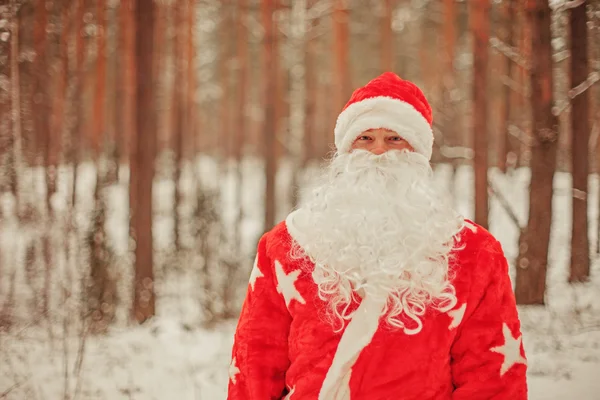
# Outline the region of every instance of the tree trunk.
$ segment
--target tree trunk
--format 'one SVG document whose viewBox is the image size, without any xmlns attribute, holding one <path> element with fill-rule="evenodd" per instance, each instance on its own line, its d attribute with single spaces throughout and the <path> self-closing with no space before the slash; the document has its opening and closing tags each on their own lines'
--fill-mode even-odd
<svg viewBox="0 0 600 400">
<path fill-rule="evenodd" d="M 183 165 L 185 146 L 184 136 L 186 131 L 186 111 L 187 107 L 186 76 L 187 78 L 186 69 L 188 60 L 186 55 L 187 45 L 186 37 L 188 30 L 186 27 L 187 13 L 187 0 L 179 0 L 175 5 L 175 32 L 174 51 L 175 75 L 173 84 L 174 86 L 174 96 L 172 105 L 173 109 L 173 133 L 175 160 L 174 183 L 175 185 L 173 207 L 174 229 L 173 233 L 175 249 L 177 253 L 181 248 L 180 233 L 180 218 L 179 211 L 183 195 L 180 181 Z"/>
<path fill-rule="evenodd" d="M 187 66 L 187 102 L 186 115 L 187 133 L 192 165 L 195 169 L 195 159 L 197 152 L 197 123 L 196 113 L 197 103 L 195 98 L 197 86 L 195 57 L 196 59 L 196 45 L 194 33 L 196 30 L 196 0 L 188 0 L 188 15 L 186 23 L 187 29 Z"/>
<path fill-rule="evenodd" d="M 394 71 L 394 45 L 392 25 L 392 19 L 395 0 L 383 0 L 383 17 L 381 23 L 381 68 L 382 72 L 390 71 Z"/>
<path fill-rule="evenodd" d="M 572 213 L 571 264 L 569 282 L 580 282 L 588 280 L 590 267 L 587 209 L 589 163 L 588 158 L 589 151 L 588 146 L 590 134 L 589 115 L 589 89 L 571 99 L 572 108 L 570 113 L 572 133 L 571 137 L 572 143 L 572 174 L 573 180 Z M 570 11 L 571 55 L 570 69 L 571 81 L 571 89 L 575 88 L 586 80 L 588 76 L 588 30 L 587 26 L 586 1 Z"/>
<path fill-rule="evenodd" d="M 597 135 L 596 144 L 594 150 L 596 173 L 600 175 L 600 85 L 596 84 L 594 88 L 592 88 L 594 94 L 593 99 L 593 104 L 592 108 L 593 112 L 592 120 L 594 129 Z M 595 24 L 596 28 L 592 32 L 591 40 L 589 40 L 591 47 L 591 58 L 596 60 L 600 59 L 600 24 Z M 599 212 L 597 217 L 596 248 L 596 254 L 600 256 L 600 212 Z M 595 4 L 592 8 L 597 16 L 600 11 L 600 4 Z M 598 195 L 597 202 L 598 211 L 600 211 L 600 197 Z M 595 21 L 600 23 L 600 18 L 596 18 Z"/>
<path fill-rule="evenodd" d="M 443 141 L 440 146 L 447 146 L 452 147 L 461 144 L 460 131 L 458 124 L 456 95 L 453 94 L 456 89 L 457 72 L 454 65 L 456 53 L 457 29 L 457 5 L 455 0 L 443 0 L 443 20 L 442 29 L 444 41 L 443 49 L 444 53 L 443 63 L 444 63 L 441 93 L 443 105 L 443 113 L 438 121 L 443 127 Z M 456 160 L 445 156 L 445 153 L 441 152 L 441 162 L 448 162 L 452 164 L 454 170 L 456 167 Z"/>
<path fill-rule="evenodd" d="M 35 55 L 34 66 L 34 76 L 32 104 L 32 109 L 34 120 L 34 136 L 38 145 L 35 149 L 37 158 L 40 154 L 44 154 L 51 141 L 49 126 L 50 110 L 48 106 L 50 99 L 48 95 L 49 78 L 48 73 L 47 52 L 48 42 L 47 37 L 48 13 L 46 0 L 38 0 L 35 7 L 35 21 L 33 31 L 33 36 Z"/>
<path fill-rule="evenodd" d="M 248 0 L 239 0 L 237 7 L 237 28 L 236 47 L 238 74 L 237 84 L 240 90 L 237 95 L 235 139 L 235 158 L 237 167 L 236 172 L 236 189 L 235 202 L 237 209 L 237 213 L 234 231 L 234 243 L 241 243 L 242 235 L 241 233 L 243 216 L 243 162 L 245 142 L 245 138 L 248 133 L 246 121 L 246 108 L 249 85 L 249 74 L 248 31 L 246 28 L 247 20 L 247 14 Z"/>
<path fill-rule="evenodd" d="M 275 179 L 277 166 L 276 151 L 276 146 L 275 101 L 276 91 L 275 80 L 277 76 L 277 70 L 274 61 L 277 56 L 275 42 L 275 26 L 273 18 L 274 10 L 274 0 L 262 0 L 261 7 L 262 21 L 264 32 L 262 47 L 262 91 L 264 106 L 264 120 L 263 124 L 264 140 L 264 151 L 263 155 L 265 163 L 265 178 L 266 183 L 265 196 L 264 231 L 270 230 L 275 224 L 275 213 L 276 209 L 275 196 Z"/>
<path fill-rule="evenodd" d="M 274 57 L 272 58 L 273 70 L 275 71 L 273 76 L 275 80 L 274 85 L 275 89 L 274 102 L 274 125 L 276 149 L 275 155 L 277 162 L 284 157 L 290 157 L 289 148 L 283 141 L 288 140 L 289 128 L 289 115 L 289 75 L 285 69 L 280 54 L 281 43 L 284 43 L 285 36 L 281 34 L 279 29 L 274 21 L 273 37 L 272 35 Z M 273 16 L 283 7 L 282 0 L 273 0 Z"/>
<path fill-rule="evenodd" d="M 213 145 L 217 152 L 220 153 L 225 161 L 222 166 L 226 165 L 228 160 L 232 157 L 234 135 L 231 134 L 232 126 L 234 122 L 230 118 L 232 107 L 230 84 L 231 77 L 230 72 L 230 61 L 232 56 L 230 53 L 230 45 L 231 39 L 230 35 L 232 23 L 231 14 L 231 9 L 222 1 L 220 9 L 220 21 L 218 29 L 219 40 L 220 44 L 218 49 L 217 72 L 217 80 L 220 86 L 221 94 L 219 101 L 219 123 L 217 124 L 221 140 L 213 139 Z"/>
<path fill-rule="evenodd" d="M 98 160 L 100 155 L 103 151 L 105 130 L 106 115 L 105 111 L 106 93 L 106 53 L 107 35 L 108 29 L 106 17 L 106 3 L 98 0 L 96 14 L 96 36 L 97 52 L 95 78 L 95 88 L 93 108 L 92 139 L 91 137 L 92 149 L 92 153 L 95 160 Z"/>
<path fill-rule="evenodd" d="M 334 91 L 333 95 L 334 105 L 334 109 L 336 113 L 340 113 L 349 97 L 349 92 L 351 85 L 349 66 L 349 25 L 350 15 L 349 11 L 346 7 L 347 3 L 343 0 L 334 0 L 333 8 L 333 37 L 334 69 Z"/>
<path fill-rule="evenodd" d="M 76 0 L 75 23 L 74 29 L 75 43 L 75 52 L 76 74 L 74 94 L 75 110 L 75 120 L 71 131 L 68 156 L 72 164 L 72 195 L 71 204 L 74 209 L 76 205 L 77 182 L 78 176 L 77 171 L 81 156 L 82 145 L 81 142 L 84 137 L 83 130 L 85 115 L 83 90 L 85 81 L 85 57 L 86 49 L 83 36 L 85 8 L 85 4 L 84 0 Z"/>
<path fill-rule="evenodd" d="M 49 124 L 51 115 L 49 90 L 48 57 L 47 53 L 48 47 L 48 12 L 46 0 L 38 0 L 35 9 L 34 39 L 35 59 L 32 105 L 34 124 L 34 136 L 38 145 L 35 149 L 35 160 L 41 153 L 43 157 L 46 185 L 46 197 L 45 206 L 47 214 L 47 221 L 52 221 L 53 217 L 50 199 L 55 191 L 55 175 L 54 170 L 56 166 L 51 164 L 49 157 L 53 140 Z M 44 277 L 43 314 L 48 315 L 50 304 L 50 286 L 52 261 L 51 254 L 50 231 L 44 230 L 42 237 L 42 248 L 45 266 Z"/>
<path fill-rule="evenodd" d="M 526 6 L 528 25 L 532 28 L 531 48 L 537 50 L 532 52 L 531 67 L 531 102 L 533 122 L 533 143 L 532 148 L 529 216 L 527 228 L 522 232 L 519 242 L 519 255 L 517 259 L 517 272 L 515 293 L 518 304 L 544 304 L 544 300 L 552 211 L 553 178 L 555 170 L 558 132 L 558 121 L 552 113 L 553 99 L 553 90 L 551 31 L 551 10 L 546 0 L 528 0 Z"/>
<path fill-rule="evenodd" d="M 307 167 L 309 162 L 317 157 L 317 145 L 320 141 L 317 138 L 317 98 L 318 90 L 316 68 L 316 39 L 313 30 L 316 25 L 316 19 L 313 19 L 309 26 L 304 43 L 305 49 L 304 53 L 305 71 L 305 103 L 304 136 L 304 159 L 302 165 L 303 169 Z M 314 0 L 309 0 L 306 6 L 310 9 L 314 4 Z"/>
<path fill-rule="evenodd" d="M 98 1 L 96 13 L 97 33 L 96 38 L 97 48 L 92 130 L 91 139 L 92 155 L 96 163 L 96 186 L 94 192 L 94 206 L 90 230 L 87 241 L 90 253 L 90 281 L 91 285 L 88 295 L 88 306 L 92 316 L 91 330 L 96 333 L 105 332 L 108 327 L 115 317 L 116 301 L 116 278 L 112 270 L 111 249 L 107 246 L 105 229 L 106 211 L 105 199 L 101 196 L 107 183 L 106 179 L 107 173 L 101 161 L 103 157 L 106 143 L 105 136 L 106 106 L 106 79 L 107 41 L 108 27 L 106 13 L 106 4 Z"/>
<path fill-rule="evenodd" d="M 517 162 L 517 166 L 530 166 L 531 158 L 531 142 L 533 134 L 531 115 L 533 114 L 532 105 L 527 96 L 525 90 L 530 84 L 530 78 L 531 72 L 521 65 L 518 72 L 518 87 L 523 90 L 523 94 L 516 96 L 516 102 L 515 109 L 517 112 L 521 130 L 524 134 L 519 143 L 519 148 Z M 520 34 L 520 48 L 519 52 L 526 61 L 532 61 L 532 37 L 534 33 L 534 28 L 529 24 L 530 19 L 525 10 L 523 10 L 521 19 Z"/>
<path fill-rule="evenodd" d="M 488 185 L 487 181 L 488 161 L 488 135 L 487 94 L 488 48 L 490 25 L 490 0 L 473 0 L 471 4 L 471 15 L 469 19 L 474 40 L 474 49 L 473 58 L 474 62 L 473 101 L 473 138 L 475 181 L 475 222 L 487 229 L 488 225 Z"/>
<path fill-rule="evenodd" d="M 54 139 L 52 145 L 46 150 L 50 153 L 47 156 L 50 165 L 57 165 L 63 139 L 65 115 L 66 111 L 66 97 L 69 72 L 69 53 L 68 49 L 71 30 L 71 19 L 70 12 L 72 1 L 66 1 L 61 7 L 61 32 L 59 46 L 59 51 L 56 72 L 56 78 L 51 125 L 51 130 Z"/>
<path fill-rule="evenodd" d="M 106 119 L 104 140 L 105 142 L 104 159 L 106 160 L 105 181 L 106 185 L 113 185 L 118 183 L 119 179 L 119 171 L 116 145 L 118 129 L 116 115 L 116 107 L 111 106 L 115 99 L 121 99 L 121 97 L 117 97 L 117 77 L 119 66 L 118 48 L 117 44 L 118 38 L 118 6 L 110 6 L 107 11 L 106 25 L 108 29 L 104 31 L 107 41 L 106 54 L 106 76 L 107 78 L 105 107 Z"/>
<path fill-rule="evenodd" d="M 154 32 L 154 1 L 135 0 L 135 52 L 136 92 L 135 96 L 136 112 L 136 130 L 133 140 L 131 159 L 131 179 L 130 184 L 135 194 L 135 202 L 131 208 L 131 226 L 136 243 L 135 260 L 133 316 L 137 322 L 141 323 L 155 315 L 155 298 L 153 269 L 152 214 L 152 193 L 156 147 L 155 115 L 156 111 L 153 90 L 154 65 L 153 52 L 154 43 L 152 39 Z"/>
<path fill-rule="evenodd" d="M 502 86 L 501 110 L 499 110 L 500 118 L 498 130 L 500 135 L 500 140 L 498 143 L 498 165 L 503 172 L 506 172 L 509 166 L 515 167 L 509 162 L 516 157 L 510 155 L 513 151 L 512 142 L 509 132 L 509 128 L 511 121 L 511 88 L 507 83 Z M 515 0 L 505 0 L 500 7 L 501 15 L 500 20 L 499 39 L 512 48 L 514 45 L 514 29 L 513 25 L 516 17 L 516 7 Z M 504 67 L 503 74 L 509 80 L 513 78 L 513 62 L 510 58 L 505 56 L 503 63 Z"/>
<path fill-rule="evenodd" d="M 38 147 L 41 139 L 36 134 L 34 118 L 34 103 L 33 105 L 36 69 L 35 58 L 31 52 L 34 40 L 34 29 L 32 29 L 36 23 L 37 11 L 36 13 L 35 2 L 32 0 L 27 2 L 19 1 L 15 1 L 15 9 L 19 20 L 18 25 L 18 35 L 19 51 L 27 49 L 30 57 L 18 59 L 19 78 L 20 90 L 20 98 L 19 109 L 21 121 L 22 157 L 22 168 L 38 163 L 36 147 Z M 31 211 L 31 200 L 26 190 L 20 193 L 22 200 L 20 210 L 19 219 L 24 220 Z"/>
<path fill-rule="evenodd" d="M 167 50 L 169 46 L 168 39 L 169 34 L 173 27 L 169 18 L 169 11 L 179 9 L 176 3 L 167 4 L 166 2 L 155 1 L 155 12 L 154 57 L 155 61 L 154 74 L 155 93 L 157 105 L 156 127 L 157 131 L 157 152 L 159 153 L 163 150 L 171 147 L 170 134 L 171 126 L 169 124 L 171 119 L 167 102 L 167 81 L 166 77 L 170 60 L 175 60 Z"/>
<path fill-rule="evenodd" d="M 115 101 L 117 125 L 116 157 L 120 165 L 129 161 L 130 168 L 133 162 L 129 157 L 132 151 L 131 141 L 136 131 L 136 106 L 135 102 L 136 90 L 135 61 L 135 41 L 134 0 L 121 0 L 119 7 L 119 36 L 117 49 L 120 62 L 120 66 L 117 77 L 119 98 L 123 101 Z M 135 204 L 136 197 L 130 193 L 131 204 Z M 130 184 L 130 191 L 134 189 Z"/>
<path fill-rule="evenodd" d="M 91 316 L 90 330 L 94 333 L 104 333 L 115 319 L 117 299 L 117 286 L 115 273 L 113 269 L 111 248 L 107 244 L 105 227 L 106 221 L 106 204 L 101 192 L 104 186 L 104 176 L 100 174 L 94 192 L 94 205 L 91 224 L 86 240 L 90 254 L 89 258 L 90 264 L 90 283 L 87 300 L 88 311 Z"/>
<path fill-rule="evenodd" d="M 0 88 L 0 165 L 3 177 L 1 178 L 0 189 L 3 194 L 10 190 L 10 184 L 6 181 L 4 177 L 10 177 L 12 166 L 11 153 L 12 141 L 11 137 L 12 123 L 11 85 L 3 85 Z M 7 58 L 0 63 L 0 77 L 5 77 L 8 81 L 12 82 L 11 64 L 13 57 L 11 53 L 11 40 L 0 41 L 0 53 Z M 8 21 L 12 21 L 11 10 L 8 5 L 8 0 L 0 1 L 3 12 L 0 12 L 0 19 Z M 14 36 L 13 27 L 9 25 L 5 28 L 7 33 Z"/>
<path fill-rule="evenodd" d="M 299 194 L 298 190 L 302 172 L 302 167 L 306 158 L 304 145 L 305 141 L 304 137 L 307 133 L 305 129 L 307 96 L 306 89 L 306 61 L 305 63 L 307 34 L 305 30 L 307 26 L 307 0 L 296 0 L 292 5 L 290 12 L 290 26 L 295 34 L 288 38 L 293 49 L 291 54 L 293 66 L 290 72 L 289 109 L 289 131 L 287 143 L 291 154 L 292 176 L 290 187 L 290 207 L 294 208 L 298 205 Z"/>
<path fill-rule="evenodd" d="M 21 118 L 21 105 L 20 92 L 21 88 L 20 79 L 19 60 L 17 56 L 19 53 L 19 21 L 16 0 L 10 0 L 11 14 L 11 56 L 10 60 L 11 78 L 11 84 L 10 88 L 12 120 L 11 147 L 11 157 L 9 169 L 10 188 L 15 200 L 15 209 L 18 216 L 22 215 L 22 205 L 20 189 L 20 174 L 22 166 L 22 141 Z"/>
</svg>

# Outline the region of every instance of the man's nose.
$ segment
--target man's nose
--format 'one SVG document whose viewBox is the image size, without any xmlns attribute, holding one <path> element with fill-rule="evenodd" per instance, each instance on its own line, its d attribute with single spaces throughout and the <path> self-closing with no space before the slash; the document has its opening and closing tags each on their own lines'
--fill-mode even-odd
<svg viewBox="0 0 600 400">
<path fill-rule="evenodd" d="M 383 142 L 377 142 L 376 144 L 375 142 L 371 152 L 376 155 L 380 155 L 386 152 L 387 151 L 387 147 L 385 143 Z"/>
</svg>

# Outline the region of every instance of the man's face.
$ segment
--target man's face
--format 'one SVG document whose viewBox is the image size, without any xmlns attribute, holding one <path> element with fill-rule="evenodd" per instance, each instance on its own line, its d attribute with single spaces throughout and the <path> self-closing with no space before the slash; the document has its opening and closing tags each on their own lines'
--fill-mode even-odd
<svg viewBox="0 0 600 400">
<path fill-rule="evenodd" d="M 371 129 L 364 132 L 358 136 L 352 145 L 351 150 L 359 149 L 366 150 L 374 154 L 379 155 L 391 150 L 407 150 L 413 153 L 414 149 L 408 142 L 395 132 L 384 128 L 379 128 L 377 129 Z"/>
</svg>

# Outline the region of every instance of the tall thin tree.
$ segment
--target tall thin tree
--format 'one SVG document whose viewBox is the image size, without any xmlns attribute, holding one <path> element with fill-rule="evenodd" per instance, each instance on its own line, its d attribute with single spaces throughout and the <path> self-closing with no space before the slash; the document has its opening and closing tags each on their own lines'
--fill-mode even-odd
<svg viewBox="0 0 600 400">
<path fill-rule="evenodd" d="M 509 128 L 511 121 L 511 88 L 510 83 L 513 76 L 513 67 L 514 61 L 509 57 L 505 55 L 502 71 L 504 74 L 505 81 L 502 87 L 500 107 L 499 113 L 500 117 L 498 131 L 499 129 L 500 138 L 498 154 L 499 167 L 506 173 L 510 160 L 508 159 L 512 149 L 512 141 L 509 132 Z M 500 6 L 499 33 L 499 39 L 511 49 L 514 45 L 514 25 L 516 18 L 516 0 L 504 0 Z"/>
<path fill-rule="evenodd" d="M 248 0 L 239 0 L 237 5 L 236 14 L 237 21 L 236 26 L 237 31 L 236 34 L 237 80 L 239 89 L 237 94 L 235 140 L 234 152 L 236 163 L 236 189 L 235 202 L 237 209 L 237 213 L 234 231 L 234 243 L 241 243 L 241 227 L 243 216 L 243 190 L 242 192 L 243 169 L 242 165 L 245 145 L 245 138 L 247 134 L 246 114 L 247 98 L 249 90 L 249 58 L 247 20 L 248 14 L 247 10 L 248 6 Z"/>
<path fill-rule="evenodd" d="M 66 109 L 67 102 L 66 97 L 69 72 L 69 53 L 68 49 L 72 25 L 72 18 L 70 14 L 71 7 L 73 0 L 68 0 L 63 3 L 60 8 L 60 21 L 61 29 L 58 54 L 55 71 L 56 76 L 52 110 L 51 129 L 54 135 L 53 146 L 46 150 L 51 153 L 46 157 L 51 160 L 50 163 L 54 164 L 58 163 L 59 152 L 62 148 L 62 143 Z"/>
<path fill-rule="evenodd" d="M 7 36 L 4 40 L 0 40 L 0 54 L 3 54 L 0 58 L 0 87 L 0 161 L 2 170 L 5 177 L 9 176 L 12 163 L 11 156 L 11 139 L 12 121 L 11 86 L 10 84 L 12 75 L 11 70 L 11 63 L 12 59 L 11 48 L 11 40 L 7 40 L 13 35 L 11 24 L 7 24 L 2 28 L 0 28 L 0 35 Z M 11 21 L 11 11 L 7 1 L 3 1 L 0 10 L 0 19 L 6 21 Z M 5 184 L 8 183 L 2 179 L 2 186 L 0 189 L 3 193 L 11 189 Z"/>
<path fill-rule="evenodd" d="M 34 122 L 34 134 L 38 146 L 36 149 L 36 158 L 43 153 L 43 149 L 47 148 L 51 140 L 49 126 L 50 115 L 48 89 L 49 84 L 48 73 L 49 69 L 47 64 L 48 32 L 48 12 L 46 0 L 37 0 L 35 8 L 35 21 L 33 29 L 33 36 L 35 55 L 34 63 L 35 67 L 33 88 L 32 107 Z"/>
<path fill-rule="evenodd" d="M 333 31 L 334 77 L 334 91 L 333 95 L 334 105 L 338 113 L 342 108 L 347 99 L 351 85 L 349 65 L 349 25 L 350 13 L 347 7 L 347 2 L 343 0 L 333 0 Z"/>
<path fill-rule="evenodd" d="M 475 222 L 486 228 L 488 227 L 488 183 L 487 179 L 488 163 L 488 144 L 487 91 L 486 87 L 488 67 L 488 49 L 490 26 L 490 11 L 491 5 L 489 0 L 474 0 L 470 3 L 471 9 L 469 19 L 474 42 L 473 58 L 474 62 L 473 80 L 473 129 L 472 133 L 474 154 L 475 180 Z"/>
<path fill-rule="evenodd" d="M 317 157 L 317 144 L 319 143 L 316 132 L 317 128 L 317 98 L 318 90 L 316 68 L 316 37 L 314 29 L 318 20 L 314 16 L 308 24 L 309 26 L 304 43 L 305 83 L 305 89 L 306 93 L 305 100 L 304 137 L 304 158 L 302 167 L 306 167 L 310 161 Z M 316 0 L 307 0 L 307 6 L 309 9 L 314 6 Z"/>
<path fill-rule="evenodd" d="M 155 104 L 153 92 L 154 76 L 153 72 L 154 66 L 153 53 L 154 41 L 152 40 L 154 32 L 154 1 L 135 0 L 135 31 L 136 111 L 136 131 L 132 138 L 131 157 L 131 175 L 130 185 L 135 193 L 135 202 L 131 208 L 131 226 L 136 243 L 135 252 L 134 297 L 132 314 L 136 321 L 142 323 L 155 314 L 155 295 L 153 265 L 152 209 L 154 166 L 156 153 Z"/>
<path fill-rule="evenodd" d="M 15 208 L 18 216 L 22 215 L 20 187 L 20 175 L 22 155 L 21 105 L 20 94 L 20 82 L 19 59 L 16 55 L 19 54 L 19 30 L 18 5 L 16 0 L 10 0 L 11 22 L 11 30 L 10 53 L 12 56 L 10 59 L 11 81 L 10 89 L 12 122 L 11 143 L 11 159 L 9 175 L 11 190 L 15 199 Z"/>
<path fill-rule="evenodd" d="M 298 188 L 302 171 L 302 166 L 306 158 L 304 145 L 305 141 L 304 136 L 308 133 L 304 130 L 305 124 L 307 99 L 306 86 L 306 64 L 304 59 L 306 55 L 306 38 L 309 25 L 307 18 L 307 0 L 298 0 L 293 3 L 290 12 L 290 26 L 292 34 L 287 37 L 293 49 L 290 55 L 292 62 L 290 77 L 289 103 L 290 107 L 289 122 L 288 146 L 292 168 L 292 176 L 290 188 L 290 207 L 296 207 L 298 200 Z"/>
<path fill-rule="evenodd" d="M 82 142 L 84 138 L 83 130 L 85 115 L 84 89 L 85 81 L 85 60 L 86 48 L 84 38 L 84 30 L 85 0 L 75 0 L 75 17 L 73 34 L 75 38 L 75 70 L 74 101 L 75 105 L 74 110 L 74 121 L 71 130 L 67 156 L 72 165 L 71 207 L 75 207 L 77 198 L 76 198 L 78 178 L 78 167 L 81 160 L 82 146 Z"/>
<path fill-rule="evenodd" d="M 515 93 L 515 123 L 518 119 L 521 131 L 517 161 L 517 166 L 529 166 L 531 157 L 531 146 L 532 136 L 534 136 L 531 118 L 532 112 L 532 104 L 530 101 L 530 94 L 526 89 L 531 78 L 531 70 L 527 68 L 527 64 L 523 63 L 517 71 L 517 86 L 521 91 L 520 95 Z M 525 61 L 531 61 L 533 50 L 532 45 L 533 41 L 534 29 L 530 22 L 530 17 L 527 11 L 527 6 L 525 5 L 518 10 L 518 19 L 521 23 L 517 25 L 519 30 L 519 52 Z"/>
<path fill-rule="evenodd" d="M 121 0 L 119 4 L 118 26 L 118 57 L 120 61 L 117 77 L 118 98 L 123 100 L 114 102 L 117 124 L 117 138 L 116 143 L 115 158 L 119 165 L 129 160 L 132 136 L 136 130 L 136 106 L 135 101 L 136 87 L 135 64 L 135 43 L 134 0 Z M 130 193 L 131 204 L 136 204 L 134 194 Z M 130 186 L 130 191 L 135 189 Z"/>
<path fill-rule="evenodd" d="M 573 185 L 572 208 L 571 264 L 569 282 L 580 282 L 588 279 L 590 270 L 590 263 L 587 214 L 588 198 L 589 151 L 588 146 L 590 134 L 589 113 L 589 97 L 590 91 L 584 86 L 588 77 L 588 33 L 586 7 L 585 1 L 570 10 L 570 45 L 571 49 L 570 74 L 572 105 L 571 113 L 572 167 Z"/>
<path fill-rule="evenodd" d="M 394 70 L 394 40 L 392 26 L 392 22 L 395 0 L 383 0 L 383 14 L 381 24 L 381 68 L 382 72 Z"/>
<path fill-rule="evenodd" d="M 528 225 L 520 235 L 515 294 L 518 304 L 544 304 L 552 210 L 553 179 L 555 170 L 558 133 L 558 122 L 556 116 L 552 114 L 553 98 L 551 11 L 548 0 L 527 0 L 525 5 L 528 24 L 531 28 L 531 48 L 536 50 L 531 53 L 531 98 L 533 135 L 532 140 L 531 175 Z"/>
<path fill-rule="evenodd" d="M 196 92 L 197 88 L 196 51 L 196 43 L 195 39 L 196 25 L 196 0 L 188 0 L 188 16 L 186 21 L 187 31 L 187 63 L 186 67 L 187 71 L 187 102 L 186 121 L 191 153 L 191 160 L 194 161 L 197 153 L 197 111 Z"/>
<path fill-rule="evenodd" d="M 88 232 L 87 239 L 90 251 L 90 285 L 88 293 L 88 300 L 89 310 L 92 315 L 92 331 L 97 332 L 104 332 L 114 319 L 117 299 L 116 292 L 116 278 L 111 265 L 111 249 L 107 245 L 107 235 L 105 230 L 106 212 L 106 202 L 102 195 L 107 182 L 107 171 L 105 167 L 106 163 L 102 162 L 105 154 L 106 138 L 106 127 L 107 45 L 108 24 L 106 3 L 99 1 L 96 5 L 96 40 L 95 85 L 94 92 L 91 143 L 92 156 L 96 162 L 96 185 L 94 191 L 94 206 L 90 231 Z"/>
<path fill-rule="evenodd" d="M 187 10 L 188 0 L 179 0 L 174 4 L 175 20 L 175 39 L 173 56 L 175 69 L 174 80 L 174 91 L 172 104 L 173 120 L 173 142 L 175 157 L 175 171 L 174 178 L 175 188 L 174 192 L 173 213 L 174 222 L 173 229 L 175 250 L 179 251 L 181 247 L 180 232 L 180 223 L 181 221 L 179 212 L 183 196 L 182 188 L 180 180 L 183 166 L 185 146 L 186 145 L 185 136 L 187 129 L 186 119 L 188 106 L 187 105 L 187 93 L 186 89 L 187 79 L 187 68 L 188 58 L 186 54 L 187 48 L 187 40 L 188 30 L 186 26 L 187 17 L 189 10 Z"/>
<path fill-rule="evenodd" d="M 456 82 L 458 77 L 455 65 L 458 20 L 457 19 L 458 4 L 453 0 L 443 0 L 443 19 L 442 23 L 443 41 L 443 76 L 441 80 L 441 97 L 443 104 L 443 112 L 438 120 L 442 122 L 443 130 L 443 135 L 442 150 L 446 147 L 461 145 L 460 130 L 458 124 L 458 118 L 456 96 Z M 443 160 L 447 159 L 452 165 L 452 175 L 454 176 L 457 164 L 454 159 L 448 156 L 448 152 L 440 151 Z"/>
<path fill-rule="evenodd" d="M 100 0 L 96 5 L 96 45 L 95 84 L 93 108 L 93 118 L 91 138 L 92 152 L 94 159 L 98 159 L 103 150 L 106 120 L 106 83 L 107 37 L 108 29 L 107 20 L 106 3 Z"/>
<path fill-rule="evenodd" d="M 32 105 L 34 128 L 34 134 L 37 144 L 35 148 L 35 160 L 42 155 L 46 184 L 46 197 L 45 206 L 49 221 L 53 217 L 50 199 L 55 189 L 53 176 L 55 165 L 50 165 L 49 152 L 48 150 L 52 145 L 53 138 L 49 126 L 51 114 L 49 93 L 48 56 L 48 10 L 46 0 L 38 0 L 35 9 L 34 39 L 35 59 Z M 50 232 L 43 232 L 42 245 L 45 267 L 43 303 L 44 316 L 48 313 L 50 304 L 51 288 L 50 282 L 52 269 Z"/>
<path fill-rule="evenodd" d="M 264 141 L 264 150 L 263 155 L 265 163 L 265 179 L 266 177 L 265 199 L 264 230 L 269 230 L 275 225 L 275 178 L 277 166 L 276 151 L 276 127 L 275 120 L 276 116 L 275 112 L 276 92 L 275 80 L 277 76 L 276 66 L 273 61 L 277 56 L 275 40 L 275 33 L 274 12 L 275 0 L 262 0 L 261 5 L 261 13 L 264 32 L 262 47 L 262 94 L 264 106 L 264 119 L 263 123 Z"/>
</svg>

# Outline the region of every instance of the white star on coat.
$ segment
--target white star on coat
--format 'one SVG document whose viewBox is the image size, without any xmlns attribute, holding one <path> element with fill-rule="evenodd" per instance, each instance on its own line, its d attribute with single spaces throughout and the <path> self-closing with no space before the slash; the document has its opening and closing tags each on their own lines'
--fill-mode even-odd
<svg viewBox="0 0 600 400">
<path fill-rule="evenodd" d="M 236 377 L 240 372 L 239 368 L 236 365 L 236 357 L 234 357 L 229 367 L 229 376 L 233 384 L 236 384 Z"/>
<path fill-rule="evenodd" d="M 295 286 L 295 282 L 301 272 L 300 270 L 295 270 L 286 275 L 280 262 L 276 260 L 275 263 L 275 270 L 277 278 L 278 283 L 277 287 L 277 291 L 282 294 L 285 300 L 286 305 L 288 308 L 292 299 L 294 299 L 302 304 L 305 304 L 305 300 L 298 291 Z"/>
<path fill-rule="evenodd" d="M 258 255 L 257 253 L 254 263 L 252 271 L 250 277 L 249 282 L 251 286 L 252 290 L 254 290 L 255 284 L 257 279 L 264 276 L 260 269 L 258 265 Z"/>
<path fill-rule="evenodd" d="M 510 329 L 506 323 L 503 323 L 503 327 L 504 345 L 491 348 L 490 351 L 498 353 L 504 356 L 504 361 L 501 368 L 500 373 L 501 376 L 509 370 L 513 366 L 519 363 L 527 365 L 526 359 L 521 356 L 520 347 L 521 349 L 522 336 L 514 338 Z"/>
<path fill-rule="evenodd" d="M 450 311 L 448 311 L 448 314 L 452 320 L 452 321 L 449 326 L 449 330 L 451 330 L 459 326 L 464 316 L 467 304 L 463 302 L 463 305 L 457 309 Z"/>
<path fill-rule="evenodd" d="M 284 398 L 283 400 L 291 400 L 292 393 L 293 395 L 295 391 L 295 385 L 290 391 Z"/>
</svg>

